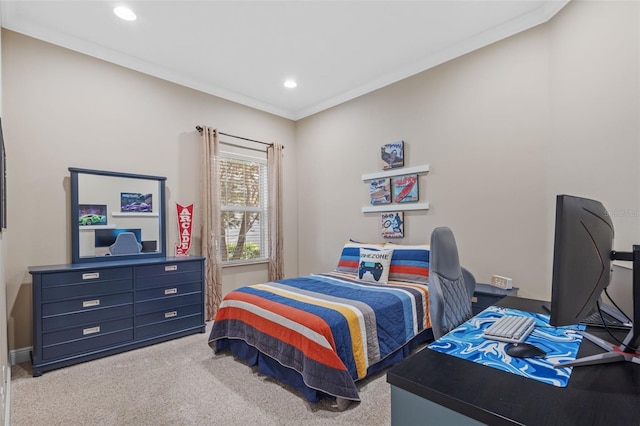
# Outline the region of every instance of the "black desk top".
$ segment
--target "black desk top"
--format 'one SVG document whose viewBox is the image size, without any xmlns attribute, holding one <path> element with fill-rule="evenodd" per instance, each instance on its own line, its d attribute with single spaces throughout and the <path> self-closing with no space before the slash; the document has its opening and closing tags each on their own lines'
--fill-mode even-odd
<svg viewBox="0 0 640 426">
<path fill-rule="evenodd" d="M 484 423 L 492 425 L 507 424 L 544 425 L 640 425 L 640 365 L 627 362 L 621 362 L 602 365 L 574 367 L 567 387 L 560 388 L 425 348 L 389 370 L 387 374 L 387 382 L 395 386 Z M 496 305 L 532 312 L 544 313 L 541 301 L 507 296 Z M 583 338 L 577 357 L 603 353 L 602 349 Z M 606 340 L 611 340 L 610 336 L 596 328 L 588 328 L 591 333 Z M 621 332 L 619 339 L 626 334 Z"/>
</svg>

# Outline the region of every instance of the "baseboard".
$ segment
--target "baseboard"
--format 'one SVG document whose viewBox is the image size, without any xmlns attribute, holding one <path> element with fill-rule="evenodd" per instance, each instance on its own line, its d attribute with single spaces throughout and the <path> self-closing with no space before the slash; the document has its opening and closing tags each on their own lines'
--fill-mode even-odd
<svg viewBox="0 0 640 426">
<path fill-rule="evenodd" d="M 19 364 L 25 362 L 30 362 L 31 358 L 30 354 L 31 354 L 32 347 L 28 347 L 9 351 L 9 364 L 14 365 Z"/>
<path fill-rule="evenodd" d="M 25 362 L 30 362 L 31 358 L 30 354 L 32 348 L 30 347 L 9 351 L 9 364 L 6 370 L 6 380 L 5 387 L 6 387 L 4 411 L 4 426 L 10 426 L 10 419 L 11 411 L 10 413 L 11 399 L 11 366 Z"/>
<path fill-rule="evenodd" d="M 5 401 L 4 426 L 10 426 L 10 418 L 11 384 L 11 364 L 7 368 L 7 379 L 5 384 L 6 388 Z"/>
</svg>

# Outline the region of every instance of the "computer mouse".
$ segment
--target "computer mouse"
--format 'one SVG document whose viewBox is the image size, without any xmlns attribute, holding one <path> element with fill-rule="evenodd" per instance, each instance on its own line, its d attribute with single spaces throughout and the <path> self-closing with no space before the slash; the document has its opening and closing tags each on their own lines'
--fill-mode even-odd
<svg viewBox="0 0 640 426">
<path fill-rule="evenodd" d="M 506 346 L 506 353 L 512 357 L 523 358 L 542 358 L 546 357 L 546 352 L 534 345 L 527 343 L 512 343 Z"/>
</svg>

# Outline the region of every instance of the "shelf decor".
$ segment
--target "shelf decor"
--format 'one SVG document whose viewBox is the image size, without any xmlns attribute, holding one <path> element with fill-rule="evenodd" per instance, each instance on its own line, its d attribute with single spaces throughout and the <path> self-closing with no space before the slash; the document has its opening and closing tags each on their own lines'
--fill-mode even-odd
<svg viewBox="0 0 640 426">
<path fill-rule="evenodd" d="M 371 181 L 386 178 L 400 178 L 410 176 L 416 176 L 416 184 L 415 182 L 416 191 L 415 198 L 412 194 L 403 202 L 395 202 L 384 204 L 376 204 L 364 206 L 360 209 L 363 213 L 382 212 L 395 212 L 399 210 L 405 211 L 428 210 L 430 205 L 426 202 L 418 202 L 417 186 L 418 186 L 419 175 L 429 172 L 429 165 L 424 165 L 416 166 L 399 169 L 394 169 L 371 173 L 363 174 L 362 181 L 368 183 Z M 396 199 L 400 192 L 395 192 L 394 196 Z"/>
<path fill-rule="evenodd" d="M 403 212 L 398 212 L 382 213 L 381 217 L 382 233 L 383 238 L 404 238 L 404 229 Z"/>
<path fill-rule="evenodd" d="M 383 170 L 392 169 L 402 167 L 404 167 L 404 142 L 402 141 L 395 142 L 386 144 L 381 147 L 381 162 Z"/>
<path fill-rule="evenodd" d="M 395 203 L 415 202 L 419 199 L 418 190 L 418 174 L 413 174 L 411 175 L 405 175 L 393 178 L 392 180 L 393 184 L 393 198 Z"/>
<path fill-rule="evenodd" d="M 391 202 L 391 178 L 382 178 L 380 179 L 372 180 L 370 183 L 370 203 L 373 205 L 383 204 L 387 204 Z"/>
<path fill-rule="evenodd" d="M 192 229 L 193 219 L 192 221 L 194 204 L 191 204 L 187 206 L 183 206 L 176 202 L 177 221 L 178 223 L 178 229 L 180 236 L 180 242 L 176 244 L 175 253 L 176 256 L 186 256 L 191 246 L 192 240 Z"/>
</svg>

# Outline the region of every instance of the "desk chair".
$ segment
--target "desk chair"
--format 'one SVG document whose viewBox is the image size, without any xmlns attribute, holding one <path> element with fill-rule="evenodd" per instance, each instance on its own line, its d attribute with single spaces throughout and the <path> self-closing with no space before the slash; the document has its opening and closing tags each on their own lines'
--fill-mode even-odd
<svg viewBox="0 0 640 426">
<path fill-rule="evenodd" d="M 460 265 L 456 242 L 452 231 L 447 227 L 438 227 L 432 232 L 430 245 L 429 298 L 429 312 L 434 339 L 439 338 L 468 319 L 472 317 L 472 299 L 475 287 L 475 279 L 471 273 Z"/>
<path fill-rule="evenodd" d="M 137 254 L 141 252 L 142 246 L 137 240 L 135 234 L 131 232 L 124 232 L 117 235 L 115 242 L 109 248 L 110 253 L 114 255 Z"/>
</svg>

